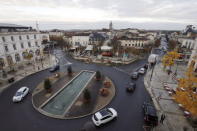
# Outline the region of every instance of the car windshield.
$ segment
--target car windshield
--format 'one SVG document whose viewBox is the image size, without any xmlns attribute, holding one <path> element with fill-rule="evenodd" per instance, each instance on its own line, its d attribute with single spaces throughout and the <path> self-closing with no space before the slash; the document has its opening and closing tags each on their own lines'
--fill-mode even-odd
<svg viewBox="0 0 197 131">
<path fill-rule="evenodd" d="M 93 115 L 95 120 L 98 121 L 98 117 L 97 119 L 96 115 Z"/>
<path fill-rule="evenodd" d="M 17 91 L 15 95 L 16 96 L 20 96 L 24 93 L 22 92 L 21 92 Z"/>
</svg>

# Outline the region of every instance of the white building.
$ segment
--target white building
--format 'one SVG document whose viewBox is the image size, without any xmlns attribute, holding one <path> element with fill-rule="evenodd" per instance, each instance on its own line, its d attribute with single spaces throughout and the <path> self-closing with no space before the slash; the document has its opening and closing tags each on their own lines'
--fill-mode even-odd
<svg viewBox="0 0 197 131">
<path fill-rule="evenodd" d="M 31 53 L 35 59 L 35 56 L 39 56 L 43 48 L 42 41 L 45 40 L 49 41 L 49 35 L 47 34 L 38 32 L 34 30 L 33 31 L 31 27 L 20 26 L 11 24 L 0 24 L 0 66 L 4 65 L 4 67 L 15 64 L 15 63 L 19 63 L 23 61 L 25 56 L 27 53 Z"/>
<path fill-rule="evenodd" d="M 50 31 L 49 34 L 49 36 L 54 37 L 60 37 L 64 36 L 64 32 L 58 31 Z"/>
<path fill-rule="evenodd" d="M 191 56 L 190 55 L 189 65 L 192 64 L 194 65 L 194 69 L 197 73 L 197 38 L 196 36 L 195 41 L 194 48 L 193 48 Z"/>
<path fill-rule="evenodd" d="M 193 37 L 182 37 L 184 36 L 178 38 L 178 42 L 182 43 L 181 44 L 181 47 L 186 47 L 188 49 L 193 49 L 194 47 L 195 42 L 195 38 Z"/>
<path fill-rule="evenodd" d="M 76 34 L 71 37 L 70 45 L 71 43 L 73 47 L 81 46 L 85 46 L 86 47 L 89 43 L 89 35 L 91 34 L 87 33 L 79 33 L 81 34 Z"/>
<path fill-rule="evenodd" d="M 121 42 L 121 46 L 126 47 L 142 48 L 144 48 L 144 46 L 148 45 L 150 40 L 149 40 L 146 38 L 145 37 L 133 38 L 131 38 L 123 37 L 118 40 Z"/>
</svg>

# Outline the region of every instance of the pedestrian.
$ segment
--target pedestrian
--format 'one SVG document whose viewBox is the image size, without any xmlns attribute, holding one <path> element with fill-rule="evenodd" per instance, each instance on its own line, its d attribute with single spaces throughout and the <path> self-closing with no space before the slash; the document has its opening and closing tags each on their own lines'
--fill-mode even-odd
<svg viewBox="0 0 197 131">
<path fill-rule="evenodd" d="M 163 122 L 165 119 L 165 114 L 162 114 L 160 119 L 160 123 L 163 124 Z"/>
</svg>

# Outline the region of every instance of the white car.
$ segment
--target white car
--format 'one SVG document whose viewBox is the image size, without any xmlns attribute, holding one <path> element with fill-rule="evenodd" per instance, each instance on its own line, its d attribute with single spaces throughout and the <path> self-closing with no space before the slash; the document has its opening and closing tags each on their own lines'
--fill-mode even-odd
<svg viewBox="0 0 197 131">
<path fill-rule="evenodd" d="M 99 125 L 104 124 L 112 120 L 117 117 L 117 113 L 115 109 L 111 108 L 106 108 L 100 111 L 95 113 L 92 117 L 93 123 L 97 126 L 101 126 Z"/>
<path fill-rule="evenodd" d="M 140 70 L 138 71 L 140 74 L 144 74 L 145 72 L 145 68 L 140 68 Z"/>
<path fill-rule="evenodd" d="M 13 97 L 13 102 L 20 102 L 28 93 L 29 92 L 29 88 L 27 87 L 21 87 L 21 88 L 17 90 L 17 91 Z"/>
</svg>

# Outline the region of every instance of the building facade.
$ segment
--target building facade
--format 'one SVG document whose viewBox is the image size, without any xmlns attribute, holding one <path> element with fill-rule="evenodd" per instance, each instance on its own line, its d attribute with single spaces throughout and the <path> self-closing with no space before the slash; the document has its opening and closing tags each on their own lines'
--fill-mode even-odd
<svg viewBox="0 0 197 131">
<path fill-rule="evenodd" d="M 0 23 L 0 66 L 3 67 L 9 66 L 14 64 L 22 62 L 28 54 L 29 53 L 31 54 L 33 58 L 40 55 L 43 48 L 42 41 L 45 40 L 49 41 L 49 35 L 46 33 L 41 33 L 34 30 L 33 31 L 31 27 L 20 26 L 16 25 L 8 25 L 10 24 L 2 25 Z"/>
<path fill-rule="evenodd" d="M 120 37 L 122 38 L 119 38 L 120 43 L 121 41 L 121 46 L 124 47 L 130 47 L 142 49 L 143 48 L 147 45 L 149 44 L 149 40 L 147 38 L 143 37 L 130 38 L 124 37 Z"/>
<path fill-rule="evenodd" d="M 192 53 L 190 57 L 189 64 L 188 65 L 192 64 L 194 67 L 194 71 L 197 72 L 197 36 L 195 39 L 194 49 L 193 47 Z"/>
</svg>

